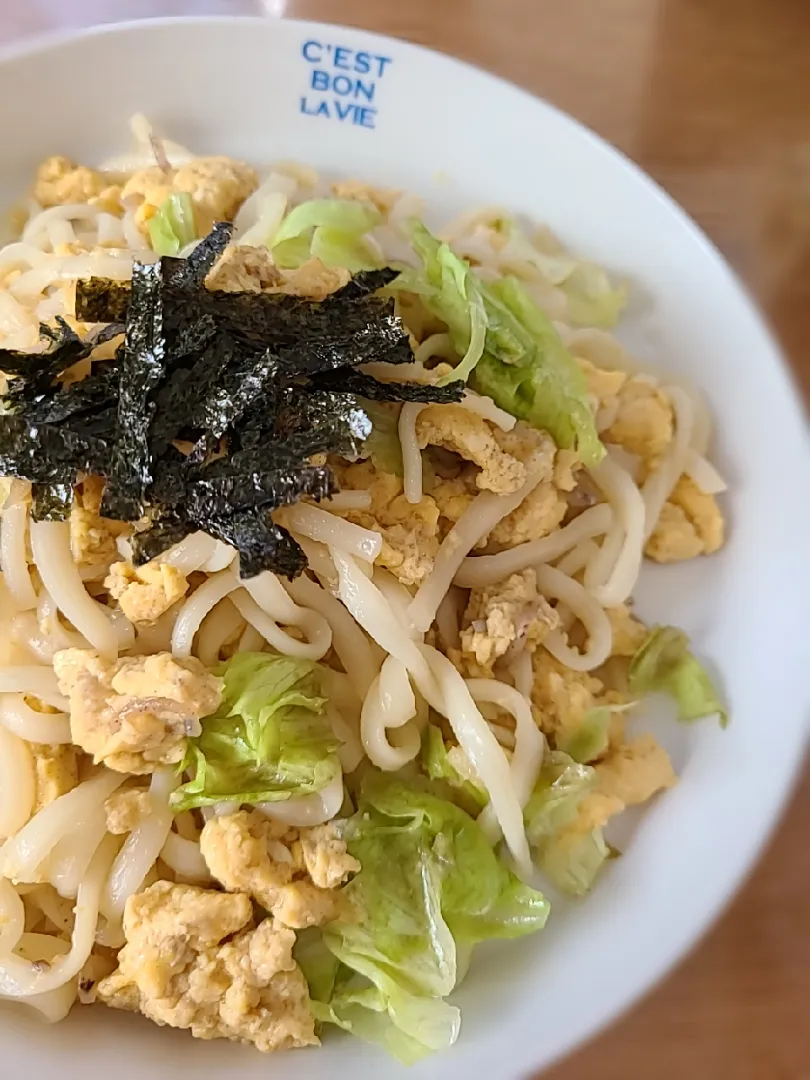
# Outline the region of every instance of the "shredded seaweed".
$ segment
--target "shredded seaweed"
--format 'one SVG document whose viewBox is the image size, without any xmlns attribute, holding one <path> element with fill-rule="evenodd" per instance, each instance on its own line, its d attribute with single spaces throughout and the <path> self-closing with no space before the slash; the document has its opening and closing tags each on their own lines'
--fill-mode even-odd
<svg viewBox="0 0 810 1080">
<path fill-rule="evenodd" d="M 456 385 L 438 388 L 409 383 L 381 383 L 355 369 L 365 361 L 412 362 L 409 340 L 390 298 L 379 294 L 398 274 L 389 268 L 356 274 L 346 286 L 320 301 L 279 293 L 239 293 L 207 289 L 206 277 L 231 240 L 232 226 L 219 223 L 186 260 L 168 256 L 153 264 L 134 263 L 131 283 L 94 279 L 77 282 L 76 318 L 98 325 L 84 341 L 63 321 L 41 330 L 50 348 L 36 355 L 0 351 L 0 369 L 10 378 L 0 406 L 0 473 L 33 482 L 33 513 L 39 518 L 60 519 L 68 514 L 79 473 L 104 477 L 103 516 L 136 523 L 131 545 L 136 564 L 150 560 L 198 528 L 238 548 L 243 577 L 269 569 L 293 577 L 306 566 L 304 553 L 292 537 L 272 520 L 271 511 L 305 497 L 320 501 L 339 490 L 335 476 L 325 462 L 326 454 L 360 457 L 374 428 L 370 415 L 374 401 L 457 401 L 462 389 Z M 100 343 L 124 334 L 113 359 L 94 361 L 89 375 L 79 381 L 64 381 L 65 372 Z"/>
<path fill-rule="evenodd" d="M 69 514 L 73 498 L 73 482 L 54 482 L 42 484 L 36 483 L 32 485 L 32 516 L 35 521 L 40 521 L 44 520 L 57 521 L 65 520 Z"/>
<path fill-rule="evenodd" d="M 457 380 L 444 386 L 429 385 L 412 382 L 383 382 L 352 368 L 344 368 L 322 374 L 313 379 L 312 385 L 315 389 L 350 393 L 376 401 L 433 403 L 451 403 L 460 401 L 463 397 L 464 387 L 463 383 Z"/>
</svg>

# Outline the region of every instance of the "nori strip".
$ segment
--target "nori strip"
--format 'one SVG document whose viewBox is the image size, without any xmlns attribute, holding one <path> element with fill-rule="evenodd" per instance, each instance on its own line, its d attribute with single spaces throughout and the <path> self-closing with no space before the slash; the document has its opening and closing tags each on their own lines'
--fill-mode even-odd
<svg viewBox="0 0 810 1080">
<path fill-rule="evenodd" d="M 327 299 L 335 301 L 354 300 L 364 297 L 385 287 L 396 279 L 401 272 L 391 267 L 386 267 L 379 269 L 359 272 L 343 287 L 330 295 Z"/>
<path fill-rule="evenodd" d="M 201 478 L 193 482 L 186 493 L 185 510 L 191 519 L 202 522 L 221 513 L 224 505 L 238 510 L 268 506 L 275 508 L 296 502 L 302 495 L 308 495 L 319 501 L 332 495 L 339 489 L 332 470 L 325 466 L 305 466 L 293 471 L 284 469 L 235 473 L 225 476 Z"/>
<path fill-rule="evenodd" d="M 73 498 L 73 482 L 55 482 L 47 484 L 40 484 L 36 483 L 32 485 L 32 516 L 35 521 L 47 520 L 52 521 L 63 521 L 68 517 Z"/>
<path fill-rule="evenodd" d="M 117 439 L 112 449 L 110 468 L 103 498 L 102 516 L 132 521 L 142 516 L 146 487 L 151 479 L 151 456 L 149 446 L 149 428 L 155 412 L 155 403 L 149 397 L 164 374 L 166 345 L 163 329 L 163 275 L 161 264 L 143 264 L 136 262 L 133 266 L 132 286 L 124 349 L 120 363 Z"/>
<path fill-rule="evenodd" d="M 313 389 L 351 393 L 376 401 L 438 403 L 452 403 L 462 400 L 465 384 L 459 379 L 442 386 L 429 385 L 412 382 L 383 382 L 350 367 L 320 374 L 312 380 Z"/>
<path fill-rule="evenodd" d="M 110 460 L 110 448 L 106 442 L 88 434 L 78 433 L 63 425 L 59 426 L 29 424 L 23 416 L 4 415 L 0 423 L 0 476 L 11 476 L 37 483 L 71 482 L 79 472 L 106 476 Z"/>
<path fill-rule="evenodd" d="M 29 406 L 25 413 L 26 418 L 30 424 L 58 423 L 85 413 L 97 414 L 100 409 L 116 402 L 119 388 L 119 377 L 117 361 L 104 361 L 104 366 L 98 372 L 58 390 L 49 397 L 43 397 Z"/>
<path fill-rule="evenodd" d="M 212 387 L 191 412 L 191 426 L 203 429 L 217 439 L 238 421 L 254 400 L 260 397 L 279 373 L 279 361 L 276 355 L 267 350 L 229 366 L 220 385 Z M 225 344 L 236 344 L 225 336 Z"/>
<path fill-rule="evenodd" d="M 148 527 L 134 532 L 130 540 L 132 548 L 134 565 L 139 566 L 151 560 L 195 531 L 195 527 L 186 516 L 173 509 L 153 507 L 148 514 Z"/>
<path fill-rule="evenodd" d="M 352 396 L 329 391 L 317 392 L 310 386 L 293 385 L 280 391 L 275 399 L 272 433 L 275 440 L 283 439 L 281 446 L 283 451 L 294 449 L 305 456 L 324 451 L 346 454 L 356 453 L 360 445 L 370 432 L 371 424 L 363 408 Z M 247 415 L 246 421 L 252 420 L 252 415 Z"/>
<path fill-rule="evenodd" d="M 166 279 L 171 285 L 185 289 L 203 286 L 206 277 L 231 241 L 233 233 L 233 224 L 229 222 L 217 222 L 207 236 L 199 242 L 186 260 L 167 257 L 163 260 L 166 271 Z"/>
<path fill-rule="evenodd" d="M 379 294 L 398 274 L 391 268 L 356 275 L 345 287 L 321 301 L 279 293 L 233 293 L 205 288 L 205 278 L 232 238 L 232 226 L 219 224 L 187 260 L 165 258 L 153 265 L 134 264 L 132 284 L 92 279 L 77 283 L 76 315 L 84 321 L 106 324 L 83 343 L 63 321 L 57 330 L 42 329 L 53 345 L 44 355 L 5 353 L 11 384 L 0 406 L 8 414 L 0 428 L 0 471 L 33 481 L 36 513 L 54 517 L 66 514 L 78 472 L 106 477 L 102 514 L 139 523 L 132 540 L 135 563 L 146 562 L 199 527 L 237 547 L 244 577 L 271 568 L 292 578 L 306 566 L 305 555 L 289 534 L 271 520 L 270 511 L 307 495 L 317 500 L 337 491 L 336 479 L 327 466 L 313 464 L 314 455 L 328 452 L 357 457 L 373 425 L 356 393 L 370 400 L 455 401 L 463 388 L 383 384 L 353 369 L 364 361 L 411 362 L 414 355 L 391 298 Z M 120 334 L 125 320 L 125 338 L 114 359 L 98 363 L 86 379 L 63 388 L 57 376 L 103 341 Z M 191 454 L 176 448 L 190 442 Z"/>
<path fill-rule="evenodd" d="M 240 558 L 240 576 L 244 578 L 255 576 L 267 568 L 292 580 L 302 572 L 307 566 L 306 555 L 288 531 L 273 522 L 268 512 L 238 511 L 226 517 L 212 517 L 206 520 L 206 531 L 216 538 L 237 548 Z"/>
</svg>

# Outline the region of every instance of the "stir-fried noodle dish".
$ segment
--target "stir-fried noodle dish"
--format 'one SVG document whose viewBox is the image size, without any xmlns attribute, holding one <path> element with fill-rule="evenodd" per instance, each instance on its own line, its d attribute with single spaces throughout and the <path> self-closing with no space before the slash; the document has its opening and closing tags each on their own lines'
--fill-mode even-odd
<svg viewBox="0 0 810 1080">
<path fill-rule="evenodd" d="M 271 1050 L 316 1045 L 337 1026 L 410 1062 L 455 1042 L 461 1018 L 449 995 L 468 972 L 475 943 L 540 932 L 559 897 L 585 895 L 620 852 L 610 841 L 612 820 L 677 782 L 667 751 L 644 728 L 650 694 L 669 696 L 674 721 L 726 716 L 709 676 L 677 627 L 641 624 L 632 597 L 645 558 L 663 564 L 710 554 L 723 546 L 722 479 L 708 460 L 709 414 L 694 388 L 649 374 L 608 331 L 622 315 L 626 289 L 594 264 L 567 253 L 550 233 L 489 206 L 429 231 L 416 196 L 352 180 L 329 183 L 303 164 L 279 163 L 261 172 L 228 156 L 197 157 L 134 118 L 134 152 L 92 168 L 57 155 L 41 163 L 0 260 L 0 620 L 0 996 L 58 1021 L 77 1003 L 137 1011 L 157 1023 Z"/>
</svg>

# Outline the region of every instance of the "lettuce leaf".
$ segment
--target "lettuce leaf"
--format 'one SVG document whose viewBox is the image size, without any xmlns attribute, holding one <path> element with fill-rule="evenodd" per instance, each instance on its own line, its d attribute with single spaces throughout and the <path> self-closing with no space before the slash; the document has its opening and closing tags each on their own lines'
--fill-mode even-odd
<svg viewBox="0 0 810 1080">
<path fill-rule="evenodd" d="M 420 272 L 405 270 L 397 281 L 396 288 L 417 293 L 431 312 L 447 324 L 453 346 L 462 358 L 458 365 L 440 382 L 444 383 L 461 379 L 466 381 L 483 355 L 488 321 L 483 297 L 482 284 L 466 262 L 454 254 L 448 245 L 436 239 L 420 221 L 414 220 L 409 223 L 408 230 L 412 245 L 423 265 Z"/>
<path fill-rule="evenodd" d="M 371 772 L 363 783 L 356 814 L 345 825 L 349 851 L 361 862 L 361 869 L 344 890 L 355 917 L 330 924 L 324 930 L 324 943 L 353 975 L 342 986 L 339 982 L 327 1008 L 317 1009 L 316 1015 L 354 1031 L 359 1036 L 384 1045 L 403 1060 L 412 1061 L 429 1052 L 451 1045 L 458 1032 L 458 1010 L 441 1000 L 452 991 L 466 967 L 469 948 L 482 940 L 522 936 L 544 926 L 549 908 L 542 894 L 520 882 L 498 859 L 475 820 L 452 803 L 389 777 Z"/>
<path fill-rule="evenodd" d="M 687 635 L 676 627 L 660 626 L 652 629 L 644 642 L 631 660 L 628 676 L 628 685 L 631 693 L 635 695 L 657 692 L 667 694 L 677 702 L 679 721 L 690 722 L 717 713 L 724 728 L 728 722 L 728 714 L 707 671 L 691 652 Z"/>
<path fill-rule="evenodd" d="M 588 465 L 598 464 L 605 452 L 597 433 L 594 414 L 588 400 L 585 376 L 563 343 L 550 320 L 516 279 L 507 277 L 487 285 L 487 311 L 497 311 L 499 317 L 489 323 L 496 328 L 493 334 L 510 352 L 492 351 L 488 348 L 475 370 L 474 385 L 478 391 L 493 398 L 498 406 L 535 427 L 547 430 L 560 447 L 577 449 L 584 463 Z M 515 357 L 516 342 L 524 347 L 520 358 Z"/>
<path fill-rule="evenodd" d="M 582 831 L 574 827 L 583 800 L 593 787 L 596 774 L 592 767 L 579 764 L 566 753 L 556 750 L 545 755 L 539 778 L 524 811 L 527 836 L 538 866 L 560 890 L 573 895 L 583 895 L 590 890 L 600 869 L 611 853 L 599 828 Z"/>
<path fill-rule="evenodd" d="M 422 762 L 424 770 L 431 779 L 448 785 L 458 797 L 452 799 L 474 815 L 487 805 L 489 798 L 487 791 L 474 777 L 470 768 L 465 769 L 463 751 L 458 747 L 448 749 L 442 736 L 440 729 L 433 724 L 428 724 L 423 734 L 422 745 Z"/>
<path fill-rule="evenodd" d="M 170 194 L 163 202 L 157 211 L 148 221 L 148 231 L 152 248 L 159 256 L 175 256 L 187 245 L 197 238 L 197 233 L 193 202 L 190 194 L 183 192 Z"/>
<path fill-rule="evenodd" d="M 455 349 L 464 358 L 446 379 L 471 378 L 476 390 L 493 398 L 499 406 L 534 427 L 546 429 L 561 447 L 578 449 L 584 463 L 590 465 L 600 461 L 605 452 L 597 434 L 594 415 L 589 405 L 585 376 L 561 340 L 551 322 L 516 279 L 509 277 L 485 283 L 467 264 L 433 236 L 420 221 L 409 223 L 410 240 L 422 264 L 420 270 L 406 269 L 394 283 L 394 289 L 416 293 L 431 312 L 446 323 Z"/>
<path fill-rule="evenodd" d="M 562 731 L 557 739 L 557 748 L 567 754 L 577 763 L 586 764 L 603 754 L 608 746 L 608 731 L 612 712 L 617 710 L 608 706 L 598 706 L 589 710 L 575 729 Z"/>
<path fill-rule="evenodd" d="M 339 745 L 323 712 L 324 698 L 319 695 L 318 665 L 309 661 L 261 653 L 239 653 L 218 668 L 216 673 L 224 677 L 223 699 L 217 711 L 202 721 L 202 734 L 188 740 L 187 751 L 180 768 L 192 777 L 172 794 L 172 806 L 177 811 L 227 801 L 250 803 L 282 800 L 319 791 L 339 775 L 340 767 L 335 751 Z"/>
<path fill-rule="evenodd" d="M 332 199 L 316 199 L 299 204 L 282 221 L 270 244 L 275 262 L 281 267 L 292 268 L 298 267 L 310 257 L 318 257 L 325 265 L 345 267 L 353 273 L 376 268 L 379 264 L 371 248 L 363 239 L 364 234 L 381 222 L 383 216 L 370 204 L 350 200 Z"/>
</svg>

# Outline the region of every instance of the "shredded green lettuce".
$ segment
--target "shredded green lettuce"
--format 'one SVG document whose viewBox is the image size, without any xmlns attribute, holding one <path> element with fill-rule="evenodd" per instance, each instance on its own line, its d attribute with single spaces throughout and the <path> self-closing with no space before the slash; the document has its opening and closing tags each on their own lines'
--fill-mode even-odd
<svg viewBox="0 0 810 1080">
<path fill-rule="evenodd" d="M 576 763 L 585 764 L 603 755 L 608 748 L 610 719 L 613 713 L 625 711 L 633 706 L 636 702 L 631 702 L 621 705 L 601 705 L 588 710 L 576 727 L 564 730 L 558 734 L 556 741 L 557 749 L 569 755 Z"/>
<path fill-rule="evenodd" d="M 598 464 L 605 452 L 597 433 L 594 414 L 588 400 L 585 376 L 563 343 L 550 320 L 516 279 L 507 277 L 487 285 L 487 310 L 497 311 L 495 336 L 509 349 L 501 353 L 487 349 L 474 372 L 474 386 L 480 392 L 493 398 L 497 405 L 532 426 L 548 430 L 559 447 L 576 448 L 585 465 Z M 515 358 L 515 343 L 521 343 L 523 350 L 521 358 Z"/>
<path fill-rule="evenodd" d="M 316 199 L 299 204 L 282 221 L 269 245 L 278 266 L 294 269 L 311 257 L 317 257 L 326 265 L 343 267 L 354 273 L 379 267 L 379 262 L 370 246 L 362 237 L 382 221 L 382 215 L 370 204 L 351 200 L 331 199 Z"/>
<path fill-rule="evenodd" d="M 593 787 L 596 773 L 592 767 L 580 764 L 563 751 L 556 750 L 546 753 L 538 780 L 524 811 L 527 836 L 538 866 L 559 889 L 573 895 L 583 895 L 591 889 L 597 875 L 610 853 L 600 828 L 582 831 L 571 828 L 576 820 L 583 800 Z"/>
<path fill-rule="evenodd" d="M 197 238 L 197 234 L 193 202 L 190 194 L 183 192 L 170 194 L 163 202 L 155 214 L 148 221 L 148 231 L 152 248 L 159 256 L 175 256 L 185 247 Z"/>
<path fill-rule="evenodd" d="M 326 700 L 320 696 L 318 665 L 310 661 L 261 653 L 239 653 L 216 670 L 224 679 L 223 699 L 216 713 L 202 720 L 202 734 L 189 740 L 181 771 L 188 771 L 192 777 L 172 794 L 172 806 L 177 811 L 228 801 L 251 803 L 282 800 L 319 791 L 339 775 L 340 767 L 335 751 L 339 745 L 322 710 Z"/>
<path fill-rule="evenodd" d="M 475 777 L 469 763 L 460 747 L 448 747 L 445 743 L 440 729 L 433 724 L 428 724 L 424 730 L 422 742 L 422 764 L 425 771 L 432 780 L 449 785 L 455 795 L 454 800 L 471 813 L 481 812 L 490 799 L 486 790 Z"/>
<path fill-rule="evenodd" d="M 549 906 L 541 894 L 518 880 L 499 860 L 475 820 L 451 802 L 387 776 L 371 772 L 363 784 L 356 814 L 345 824 L 348 849 L 361 863 L 361 870 L 346 887 L 344 895 L 355 915 L 324 928 L 324 942 L 342 964 L 331 999 L 314 1007 L 317 1018 L 334 1022 L 367 1040 L 384 1045 L 399 1058 L 410 1063 L 431 1052 L 451 1046 L 458 1034 L 458 1010 L 444 1001 L 466 969 L 471 947 L 485 939 L 518 937 L 543 927 Z"/>
<path fill-rule="evenodd" d="M 493 398 L 497 405 L 533 426 L 547 430 L 561 447 L 577 449 L 585 465 L 596 464 L 604 454 L 588 399 L 585 376 L 561 340 L 551 322 L 516 278 L 507 277 L 493 282 L 483 282 L 467 264 L 433 236 L 420 221 L 412 221 L 409 226 L 411 242 L 422 263 L 420 270 L 406 269 L 393 285 L 398 290 L 416 293 L 431 312 L 446 323 L 455 349 L 463 358 L 447 379 L 471 379 L 475 389 Z"/>
<path fill-rule="evenodd" d="M 728 714 L 707 671 L 691 652 L 687 635 L 676 627 L 660 626 L 652 629 L 642 645 L 631 660 L 628 676 L 628 685 L 631 693 L 635 695 L 656 692 L 666 694 L 674 699 L 678 708 L 678 719 L 685 722 L 694 721 L 717 713 L 724 728 L 728 722 Z"/>
<path fill-rule="evenodd" d="M 420 221 L 412 220 L 408 227 L 411 243 L 422 264 L 420 271 L 404 270 L 396 284 L 396 288 L 418 294 L 430 311 L 446 323 L 455 349 L 463 358 L 442 383 L 461 379 L 466 381 L 483 355 L 488 323 L 481 283 L 465 261 L 454 254 L 448 245 L 436 239 Z"/>
</svg>

